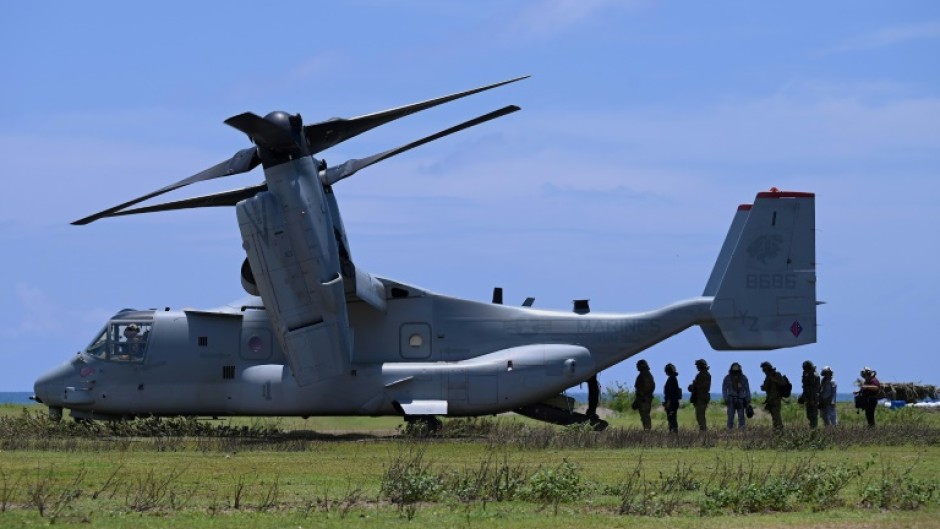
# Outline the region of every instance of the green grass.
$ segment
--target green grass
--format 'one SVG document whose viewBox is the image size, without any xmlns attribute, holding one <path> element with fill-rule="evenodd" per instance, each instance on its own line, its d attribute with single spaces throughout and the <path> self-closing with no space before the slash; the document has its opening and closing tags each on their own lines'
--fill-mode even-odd
<svg viewBox="0 0 940 529">
<path fill-rule="evenodd" d="M 802 408 L 787 406 L 788 428 L 777 434 L 768 427 L 769 418 L 758 415 L 745 432 L 724 430 L 724 409 L 716 405 L 708 412 L 712 430 L 704 436 L 695 431 L 691 408 L 680 410 L 680 435 L 666 433 L 661 411 L 654 432 L 642 432 L 636 414 L 613 415 L 608 432 L 546 426 L 512 415 L 472 420 L 447 420 L 441 436 L 423 439 L 400 435 L 398 418 L 231 418 L 199 421 L 147 420 L 123 424 L 87 426 L 46 421 L 41 406 L 0 406 L 0 527 L 60 526 L 135 527 L 226 527 L 244 524 L 254 527 L 362 526 L 367 527 L 622 527 L 935 527 L 940 508 L 940 414 L 914 410 L 879 410 L 879 428 L 862 428 L 863 419 L 843 408 L 842 428 L 810 432 L 802 419 Z"/>
<path fill-rule="evenodd" d="M 527 475 L 568 461 L 577 467 L 585 492 L 578 501 L 562 502 L 556 515 L 543 505 L 533 501 L 465 502 L 450 498 L 418 505 L 410 527 L 472 525 L 512 527 L 565 526 L 582 519 L 578 526 L 713 527 L 730 523 L 752 527 L 826 524 L 849 527 L 873 517 L 882 527 L 928 525 L 940 512 L 936 501 L 915 511 L 859 508 L 858 498 L 868 479 L 858 479 L 842 492 L 833 507 L 820 514 L 796 505 L 791 512 L 758 513 L 743 519 L 725 514 L 702 516 L 694 506 L 703 491 L 688 490 L 687 504 L 668 517 L 617 514 L 621 499 L 613 492 L 638 469 L 643 480 L 654 484 L 687 468 L 686 483 L 712 484 L 725 469 L 743 468 L 759 477 L 809 461 L 816 465 L 868 465 L 873 480 L 885 466 L 909 473 L 913 480 L 932 480 L 940 470 L 940 447 L 897 447 L 875 453 L 868 449 L 783 452 L 764 450 L 743 452 L 735 449 L 529 450 L 495 448 L 481 442 L 392 441 L 369 442 L 324 442 L 311 444 L 305 452 L 224 452 L 128 450 L 85 453 L 18 451 L 0 453 L 0 503 L 5 489 L 15 491 L 0 518 L 0 526 L 46 525 L 54 518 L 56 526 L 82 525 L 86 519 L 101 527 L 125 526 L 131 519 L 136 526 L 213 527 L 221 523 L 244 523 L 257 527 L 355 524 L 400 526 L 406 516 L 378 494 L 382 475 L 394 461 L 418 446 L 431 473 L 474 472 L 493 451 L 511 466 L 527 469 Z M 43 486 L 50 491 L 42 518 L 34 505 L 28 505 L 30 494 Z M 351 498 L 354 503 L 343 513 L 343 501 Z M 81 494 L 72 499 L 62 499 L 79 490 Z M 238 487 L 242 491 L 235 509 Z"/>
</svg>

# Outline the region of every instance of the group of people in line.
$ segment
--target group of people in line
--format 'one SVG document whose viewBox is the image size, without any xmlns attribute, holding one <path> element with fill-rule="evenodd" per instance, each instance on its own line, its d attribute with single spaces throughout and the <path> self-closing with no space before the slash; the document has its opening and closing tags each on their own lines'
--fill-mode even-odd
<svg viewBox="0 0 940 529">
<path fill-rule="evenodd" d="M 808 360 L 802 363 L 802 393 L 797 400 L 805 409 L 806 417 L 810 428 L 817 428 L 820 415 L 825 426 L 835 426 L 838 422 L 836 410 L 837 388 L 832 369 L 827 365 L 817 374 L 815 365 Z M 752 396 L 750 384 L 739 363 L 733 362 L 722 382 L 722 400 L 727 410 L 727 429 L 744 428 L 747 421 L 754 413 L 751 402 Z M 783 429 L 783 422 L 781 414 L 782 400 L 791 396 L 792 383 L 769 362 L 765 361 L 759 365 L 765 376 L 760 388 L 766 395 L 764 408 L 770 414 L 774 429 Z M 652 427 L 651 412 L 656 385 L 647 361 L 640 359 L 636 365 L 638 372 L 634 386 L 635 398 L 632 407 L 639 413 L 643 428 L 649 431 Z M 703 358 L 695 361 L 697 372 L 688 389 L 699 429 L 703 431 L 707 430 L 706 411 L 711 399 L 711 376 L 708 363 Z M 875 411 L 881 391 L 881 385 L 873 369 L 866 367 L 861 371 L 862 383 L 856 395 L 856 407 L 864 410 L 868 426 L 875 426 Z M 677 413 L 683 394 L 677 379 L 678 373 L 675 365 L 669 363 L 664 367 L 667 378 L 664 389 L 663 404 L 670 432 L 678 432 Z"/>
</svg>

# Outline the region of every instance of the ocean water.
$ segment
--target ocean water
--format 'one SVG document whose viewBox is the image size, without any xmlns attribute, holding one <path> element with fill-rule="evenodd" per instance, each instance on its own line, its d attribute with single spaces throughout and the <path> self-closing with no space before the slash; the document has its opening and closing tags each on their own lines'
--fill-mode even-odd
<svg viewBox="0 0 940 529">
<path fill-rule="evenodd" d="M 28 398 L 34 394 L 30 391 L 28 392 L 0 392 L 0 404 L 37 404 L 34 402 Z"/>
</svg>

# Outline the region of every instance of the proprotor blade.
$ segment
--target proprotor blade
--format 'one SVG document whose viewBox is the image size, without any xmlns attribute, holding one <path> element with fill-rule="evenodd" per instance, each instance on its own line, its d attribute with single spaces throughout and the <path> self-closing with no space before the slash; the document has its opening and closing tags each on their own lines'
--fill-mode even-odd
<svg viewBox="0 0 940 529">
<path fill-rule="evenodd" d="M 254 146 L 239 151 L 231 158 L 199 173 L 153 192 L 99 212 L 71 223 L 75 225 L 84 225 L 105 217 L 113 216 L 115 212 L 149 199 L 193 183 L 246 172 L 251 170 L 260 163 L 260 159 L 257 155 L 257 150 Z"/>
<path fill-rule="evenodd" d="M 527 75 L 466 91 L 379 112 L 347 119 L 337 118 L 304 127 L 305 133 L 311 154 L 316 154 L 371 129 L 417 112 L 445 103 L 494 88 L 528 78 Z"/>
<path fill-rule="evenodd" d="M 329 168 L 323 178 L 324 185 L 331 185 L 347 177 L 364 168 L 383 160 L 454 133 L 505 115 L 518 111 L 521 107 L 510 105 L 503 108 L 478 117 L 408 144 L 362 159 L 352 159 L 340 165 Z"/>
<path fill-rule="evenodd" d="M 267 190 L 267 184 L 263 183 L 254 186 L 207 195 L 171 202 L 138 208 L 114 212 L 109 216 L 120 216 L 154 212 L 196 208 L 233 206 L 242 200 L 250 198 L 259 193 Z"/>
</svg>

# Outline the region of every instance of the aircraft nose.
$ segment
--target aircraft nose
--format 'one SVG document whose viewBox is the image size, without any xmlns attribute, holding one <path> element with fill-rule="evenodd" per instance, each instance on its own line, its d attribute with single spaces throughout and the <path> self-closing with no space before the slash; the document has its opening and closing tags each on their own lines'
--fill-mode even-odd
<svg viewBox="0 0 940 529">
<path fill-rule="evenodd" d="M 65 363 L 47 372 L 38 378 L 34 384 L 34 394 L 39 400 L 48 405 L 61 405 L 67 379 L 75 373 L 75 368 L 69 363 Z"/>
</svg>

